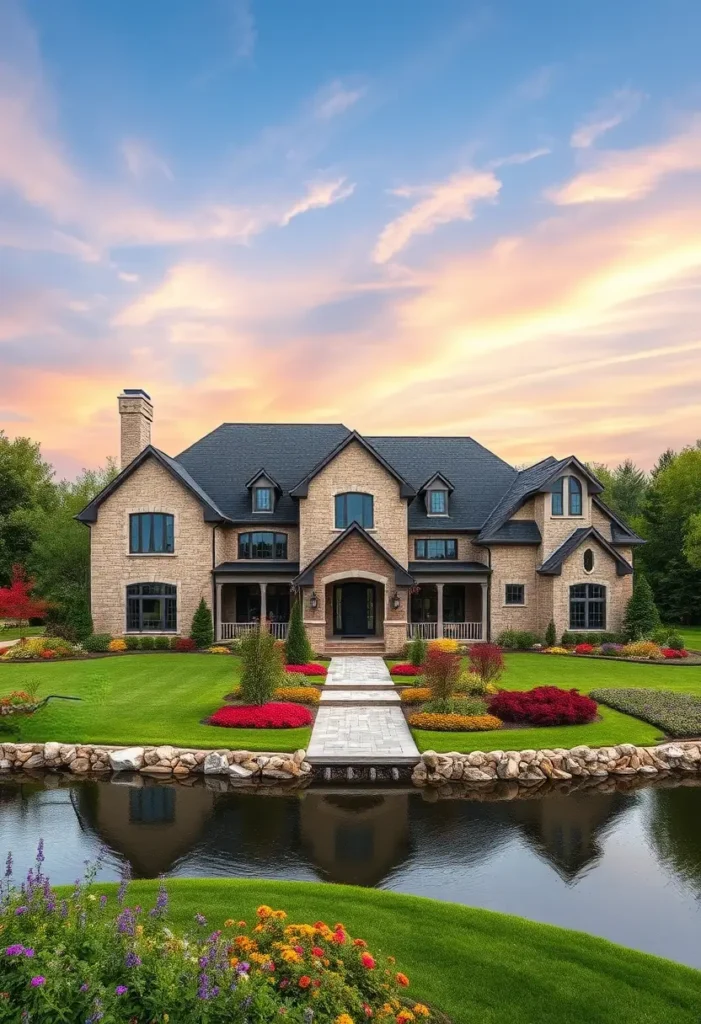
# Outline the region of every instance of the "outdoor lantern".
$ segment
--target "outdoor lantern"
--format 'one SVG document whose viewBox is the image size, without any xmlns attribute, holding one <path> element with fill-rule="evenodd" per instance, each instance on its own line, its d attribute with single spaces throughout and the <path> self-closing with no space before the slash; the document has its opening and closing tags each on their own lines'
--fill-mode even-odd
<svg viewBox="0 0 701 1024">
<path fill-rule="evenodd" d="M 310 606 L 314 611 L 318 605 L 318 599 L 316 593 L 313 591 L 310 598 Z"/>
<path fill-rule="evenodd" d="M 392 605 L 395 610 L 400 608 L 401 600 L 399 594 L 395 591 L 392 597 Z"/>
</svg>

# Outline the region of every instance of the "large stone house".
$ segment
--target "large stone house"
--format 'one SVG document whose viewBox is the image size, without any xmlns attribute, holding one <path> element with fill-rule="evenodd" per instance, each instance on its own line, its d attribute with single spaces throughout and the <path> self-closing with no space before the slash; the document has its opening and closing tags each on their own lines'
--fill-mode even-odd
<svg viewBox="0 0 701 1024">
<path fill-rule="evenodd" d="M 126 389 L 118 398 L 121 427 L 121 472 L 78 516 L 91 533 L 92 612 L 96 631 L 113 633 L 188 633 L 196 606 L 203 596 L 212 609 L 217 639 L 232 639 L 266 619 L 276 636 L 285 637 L 292 595 L 300 595 L 307 630 L 315 651 L 400 651 L 408 636 L 451 637 L 467 641 L 493 640 L 507 627 L 543 633 L 552 619 L 558 632 L 619 629 L 632 586 L 632 547 L 642 541 L 600 500 L 601 483 L 577 457 L 549 458 L 519 472 L 469 437 L 364 437 L 340 424 L 223 424 L 173 459 L 151 444 L 152 402 L 144 391 Z"/>
</svg>

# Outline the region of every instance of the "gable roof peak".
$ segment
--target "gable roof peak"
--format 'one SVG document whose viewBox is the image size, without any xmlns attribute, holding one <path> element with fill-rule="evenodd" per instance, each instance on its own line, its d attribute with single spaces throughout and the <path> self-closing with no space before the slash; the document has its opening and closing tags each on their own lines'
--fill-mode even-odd
<svg viewBox="0 0 701 1024">
<path fill-rule="evenodd" d="M 400 489 L 400 498 L 414 498 L 417 492 L 378 451 L 373 445 L 356 430 L 351 430 L 323 459 L 319 461 L 307 475 L 296 485 L 289 492 L 292 497 L 307 497 L 310 482 L 328 465 L 352 443 L 358 443 L 398 481 Z"/>
</svg>

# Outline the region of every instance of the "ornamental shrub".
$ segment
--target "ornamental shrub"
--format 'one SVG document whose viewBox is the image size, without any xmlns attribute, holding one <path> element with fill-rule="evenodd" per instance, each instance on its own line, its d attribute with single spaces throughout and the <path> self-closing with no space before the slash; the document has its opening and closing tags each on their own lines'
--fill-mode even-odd
<svg viewBox="0 0 701 1024">
<path fill-rule="evenodd" d="M 600 653 L 605 656 L 610 657 L 621 657 L 623 650 L 623 645 L 615 643 L 603 643 L 600 648 Z"/>
<path fill-rule="evenodd" d="M 489 700 L 489 712 L 508 722 L 546 726 L 587 723 L 593 721 L 597 713 L 597 703 L 589 697 L 582 695 L 575 689 L 567 691 L 551 686 L 545 686 L 526 691 L 501 691 Z"/>
<path fill-rule="evenodd" d="M 181 637 L 176 642 L 174 646 L 174 650 L 181 653 L 191 653 L 197 650 L 197 643 L 195 639 L 191 637 Z"/>
<path fill-rule="evenodd" d="M 285 1020 L 293 1024 L 357 1024 L 370 1019 L 388 1023 L 437 1022 L 428 1007 L 404 995 L 410 982 L 392 958 L 371 950 L 363 939 L 352 937 L 341 924 L 293 923 L 283 911 L 260 905 L 249 923 L 232 919 L 208 921 L 198 912 L 184 930 L 169 919 L 169 893 L 162 882 L 154 906 L 141 907 L 131 897 L 126 879 L 115 895 L 105 896 L 94 886 L 95 868 L 69 895 L 54 889 L 42 871 L 44 852 L 40 843 L 36 865 L 22 889 L 11 880 L 4 883 L 2 962 L 0 966 L 2 1021 L 38 1024 L 169 1022 L 173 1024 L 263 1024 Z"/>
<path fill-rule="evenodd" d="M 557 642 L 557 637 L 555 624 L 553 620 L 551 619 L 546 629 L 545 636 L 545 647 L 554 647 Z"/>
<path fill-rule="evenodd" d="M 622 648 L 621 653 L 624 657 L 628 657 L 649 660 L 657 659 L 662 657 L 661 649 L 658 645 L 651 641 L 645 640 L 633 642 L 627 644 Z"/>
<path fill-rule="evenodd" d="M 190 632 L 190 637 L 194 642 L 196 648 L 206 648 L 212 645 L 214 638 L 214 634 L 211 610 L 202 597 L 193 616 Z"/>
<path fill-rule="evenodd" d="M 660 616 L 655 604 L 651 587 L 645 576 L 641 572 L 637 572 L 634 581 L 633 593 L 628 602 L 624 619 L 623 630 L 626 640 L 633 641 L 648 638 L 661 626 Z"/>
<path fill-rule="evenodd" d="M 132 634 L 127 634 L 124 638 L 126 645 L 126 649 L 131 651 L 139 649 L 140 643 L 140 637 L 136 635 Z"/>
<path fill-rule="evenodd" d="M 281 654 L 271 633 L 264 627 L 260 629 L 254 629 L 243 638 L 242 646 L 243 668 L 241 679 L 241 695 L 246 704 L 264 705 L 271 699 L 274 690 L 284 685 L 285 676 Z"/>
<path fill-rule="evenodd" d="M 580 643 L 589 643 L 594 646 L 598 646 L 604 643 L 620 643 L 623 639 L 622 635 L 614 632 L 606 631 L 565 631 L 562 635 L 561 642 L 561 646 L 566 647 L 573 647 Z"/>
<path fill-rule="evenodd" d="M 426 684 L 431 691 L 434 699 L 449 699 L 452 695 L 460 676 L 461 664 L 459 655 L 431 644 L 428 650 L 424 667 L 424 675 Z"/>
<path fill-rule="evenodd" d="M 672 628 L 663 626 L 653 632 L 649 638 L 663 648 L 669 648 L 679 650 L 684 649 L 684 642 L 682 636 Z"/>
<path fill-rule="evenodd" d="M 242 728 L 297 728 L 309 725 L 312 721 L 312 716 L 308 709 L 294 703 L 270 702 L 263 705 L 226 706 L 221 708 L 210 717 L 209 724 L 215 726 Z"/>
<path fill-rule="evenodd" d="M 399 663 L 392 666 L 389 671 L 391 676 L 404 676 L 415 677 L 421 671 L 420 667 L 413 663 Z"/>
<path fill-rule="evenodd" d="M 430 689 L 426 687 L 411 687 L 413 688 L 404 689 L 400 696 L 401 703 L 411 704 L 428 702 L 431 698 L 432 694 Z"/>
<path fill-rule="evenodd" d="M 575 654 L 591 654 L 595 651 L 595 647 L 591 644 L 587 643 L 580 643 L 575 646 Z"/>
<path fill-rule="evenodd" d="M 451 653 L 458 653 L 460 645 L 457 640 L 449 638 L 438 638 L 428 642 L 428 652 L 435 650 Z"/>
<path fill-rule="evenodd" d="M 536 632 L 509 629 L 502 632 L 497 638 L 497 642 L 498 646 L 508 650 L 529 650 L 541 642 L 541 637 Z"/>
<path fill-rule="evenodd" d="M 300 665 L 310 663 L 313 658 L 313 653 L 304 624 L 302 602 L 299 598 L 293 602 L 290 614 L 287 639 L 285 643 L 285 661 L 291 665 Z"/>
<path fill-rule="evenodd" d="M 284 686 L 275 690 L 273 695 L 276 701 L 289 702 L 314 705 L 320 703 L 320 690 L 315 687 L 302 685 L 300 686 Z"/>
<path fill-rule="evenodd" d="M 105 633 L 100 633 L 96 634 L 92 634 L 85 639 L 83 643 L 84 650 L 91 653 L 101 653 L 109 651 L 109 645 L 112 639 L 112 635 Z"/>
<path fill-rule="evenodd" d="M 415 668 L 423 665 L 427 654 L 427 641 L 422 637 L 417 635 L 408 646 L 408 655 L 409 661 Z"/>
<path fill-rule="evenodd" d="M 115 638 L 110 641 L 108 648 L 109 651 L 115 653 L 119 653 L 123 652 L 127 650 L 127 646 L 126 641 L 122 638 Z"/>
<path fill-rule="evenodd" d="M 499 718 L 489 714 L 474 716 L 458 714 L 438 714 L 422 712 L 418 712 L 409 716 L 408 722 L 410 726 L 424 730 L 465 732 L 480 731 L 492 731 L 502 727 L 502 723 Z"/>
<path fill-rule="evenodd" d="M 468 650 L 468 658 L 470 669 L 482 690 L 489 684 L 494 684 L 501 676 L 504 670 L 504 660 L 502 652 L 498 646 L 487 643 L 473 644 Z"/>
<path fill-rule="evenodd" d="M 155 637 L 148 635 L 144 635 L 139 637 L 139 650 L 153 650 L 155 647 Z"/>
<path fill-rule="evenodd" d="M 159 650 L 171 650 L 171 639 L 167 636 L 160 635 L 154 637 L 154 649 Z"/>
<path fill-rule="evenodd" d="M 661 653 L 664 658 L 668 660 L 678 660 L 686 658 L 689 656 L 689 652 L 685 648 L 680 650 L 673 648 L 663 647 L 665 648 L 661 648 Z"/>
</svg>

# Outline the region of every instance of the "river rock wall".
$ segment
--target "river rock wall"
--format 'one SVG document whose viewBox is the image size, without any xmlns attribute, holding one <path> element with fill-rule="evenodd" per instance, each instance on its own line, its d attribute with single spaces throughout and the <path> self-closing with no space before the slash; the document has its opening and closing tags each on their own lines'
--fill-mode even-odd
<svg viewBox="0 0 701 1024">
<path fill-rule="evenodd" d="M 45 769 L 70 772 L 76 774 L 118 772 L 136 772 L 157 776 L 186 776 L 196 773 L 254 780 L 258 778 L 283 780 L 298 779 L 311 774 L 311 767 L 305 759 L 306 751 L 301 749 L 292 754 L 268 753 L 220 749 L 216 751 L 174 747 L 170 745 L 119 747 L 48 742 L 44 743 L 4 743 L 0 745 L 0 770 L 20 770 Z"/>
<path fill-rule="evenodd" d="M 458 753 L 439 753 L 427 750 L 412 772 L 412 782 L 418 786 L 440 786 L 456 781 L 479 786 L 492 783 L 496 780 L 512 781 L 525 786 L 536 785 L 545 781 L 569 780 L 577 777 L 604 778 L 610 776 L 654 776 L 669 771 L 701 772 L 701 750 L 698 742 L 670 742 L 658 746 L 643 747 L 627 744 L 598 748 L 578 746 L 568 750 L 563 748 L 535 750 Z"/>
</svg>

